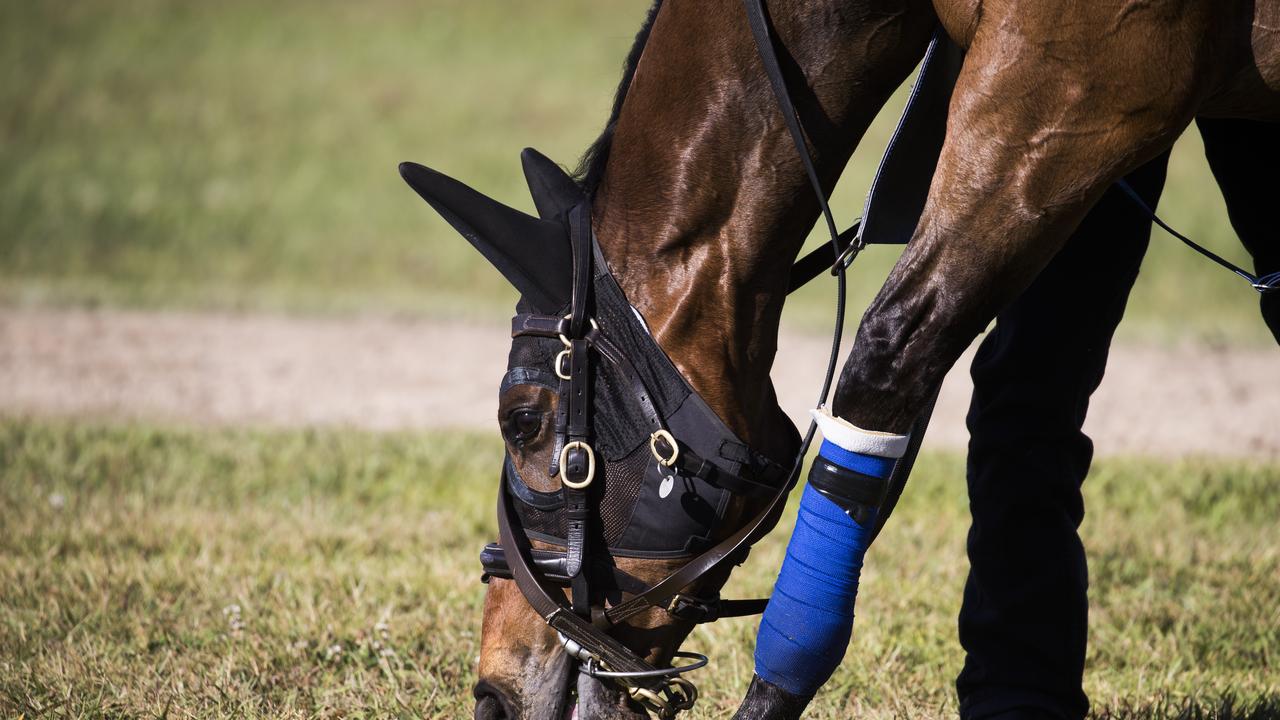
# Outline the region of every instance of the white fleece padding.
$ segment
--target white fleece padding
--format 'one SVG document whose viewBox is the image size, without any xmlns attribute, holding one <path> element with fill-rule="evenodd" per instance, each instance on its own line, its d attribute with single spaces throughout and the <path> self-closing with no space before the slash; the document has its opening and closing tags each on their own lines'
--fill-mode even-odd
<svg viewBox="0 0 1280 720">
<path fill-rule="evenodd" d="M 909 441 L 909 435 L 901 435 L 884 432 L 869 431 L 859 428 L 844 420 L 833 415 L 825 408 L 819 408 L 809 411 L 826 440 L 847 451 L 865 454 L 883 458 L 900 458 L 905 454 Z"/>
</svg>

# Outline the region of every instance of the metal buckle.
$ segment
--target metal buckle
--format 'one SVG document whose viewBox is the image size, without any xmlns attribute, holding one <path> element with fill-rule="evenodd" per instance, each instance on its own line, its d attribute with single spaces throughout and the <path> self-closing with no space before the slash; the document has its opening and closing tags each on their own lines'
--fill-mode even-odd
<svg viewBox="0 0 1280 720">
<path fill-rule="evenodd" d="M 659 464 L 665 467 L 672 467 L 678 458 L 679 454 L 679 447 L 677 442 L 673 435 L 666 429 L 661 429 L 652 433 L 650 437 L 650 448 L 653 455 Z M 669 457 L 664 458 L 658 449 L 656 444 L 659 439 L 665 441 L 671 449 L 671 453 Z"/>
<path fill-rule="evenodd" d="M 841 274 L 849 267 L 859 254 L 866 246 L 861 237 L 860 231 L 845 249 L 837 257 L 830 271 L 833 276 Z"/>
<path fill-rule="evenodd" d="M 594 477 L 596 469 L 596 462 L 593 450 L 589 444 L 581 441 L 572 441 L 563 445 L 558 458 L 558 465 L 561 471 L 561 481 L 563 485 L 572 489 L 579 490 L 583 489 L 590 485 Z M 566 467 L 568 451 L 575 448 L 580 448 L 586 450 L 588 461 L 587 475 L 583 481 L 573 481 L 568 478 L 568 472 Z"/>
<path fill-rule="evenodd" d="M 572 349 L 567 347 L 555 356 L 554 363 L 554 371 L 557 377 L 563 380 L 567 381 L 572 379 L 568 372 L 563 370 L 564 361 L 568 359 Z"/>
<path fill-rule="evenodd" d="M 667 613 L 678 619 L 699 623 L 710 614 L 711 608 L 706 602 L 677 593 L 670 601 L 665 609 Z"/>
<path fill-rule="evenodd" d="M 572 349 L 572 341 L 562 332 L 558 332 L 558 336 L 565 349 L 556 355 L 553 363 L 556 376 L 562 380 L 569 381 L 571 377 L 568 371 L 563 370 L 564 362 L 570 354 Z M 599 327 L 594 318 L 588 318 L 590 325 L 593 330 L 599 330 Z M 570 319 L 572 315 L 565 315 L 561 322 L 561 326 L 566 321 Z"/>
<path fill-rule="evenodd" d="M 558 335 L 563 345 L 567 348 L 571 347 L 571 341 L 563 332 L 559 332 Z M 595 318 L 589 317 L 587 319 L 590 325 L 593 330 L 600 330 Z M 563 319 L 566 321 L 571 319 L 571 315 L 565 315 Z M 560 325 L 564 325 L 563 321 Z"/>
<path fill-rule="evenodd" d="M 656 714 L 662 720 L 669 720 L 682 711 L 692 709 L 698 697 L 697 688 L 689 680 L 676 676 L 667 681 L 660 692 L 647 688 L 635 686 L 628 688 L 630 697 Z"/>
</svg>

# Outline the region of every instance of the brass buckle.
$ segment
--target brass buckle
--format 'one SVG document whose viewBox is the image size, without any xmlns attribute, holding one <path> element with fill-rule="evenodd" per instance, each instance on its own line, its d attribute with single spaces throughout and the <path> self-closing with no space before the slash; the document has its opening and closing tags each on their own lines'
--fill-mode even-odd
<svg viewBox="0 0 1280 720">
<path fill-rule="evenodd" d="M 594 452 L 590 445 L 581 441 L 574 441 L 564 444 L 558 458 L 562 484 L 572 489 L 579 490 L 583 489 L 590 485 L 593 480 L 596 470 L 596 462 Z M 580 448 L 586 450 L 588 461 L 588 467 L 585 479 L 581 481 L 572 481 L 568 479 L 568 473 L 566 468 L 568 451 L 575 448 Z"/>
<path fill-rule="evenodd" d="M 562 333 L 558 333 L 559 338 L 564 346 L 567 348 L 571 347 L 571 342 L 567 336 Z M 599 326 L 594 318 L 588 317 L 587 319 L 590 325 L 593 330 L 599 330 Z M 565 315 L 563 319 L 567 320 L 571 319 L 571 315 Z"/>
<path fill-rule="evenodd" d="M 673 435 L 666 429 L 661 429 L 652 433 L 650 437 L 650 448 L 653 455 L 659 464 L 665 467 L 672 467 L 678 458 L 679 454 L 679 447 L 677 442 Z M 663 457 L 656 444 L 659 439 L 664 440 L 671 449 L 671 453 L 669 457 Z"/>
<path fill-rule="evenodd" d="M 569 372 L 563 369 L 565 361 L 571 353 L 572 347 L 572 343 L 568 337 L 562 333 L 558 333 L 558 337 L 564 346 L 564 350 L 557 354 L 553 362 L 555 375 L 562 380 L 567 381 L 572 379 Z M 597 330 L 600 328 L 594 318 L 588 318 L 590 325 L 593 330 Z M 567 320 L 571 318 L 571 315 L 567 315 L 562 319 Z"/>
<path fill-rule="evenodd" d="M 662 720 L 669 720 L 682 711 L 692 709 L 698 697 L 697 688 L 690 681 L 674 675 L 659 691 L 637 686 L 628 687 L 629 696 L 656 714 Z"/>
</svg>

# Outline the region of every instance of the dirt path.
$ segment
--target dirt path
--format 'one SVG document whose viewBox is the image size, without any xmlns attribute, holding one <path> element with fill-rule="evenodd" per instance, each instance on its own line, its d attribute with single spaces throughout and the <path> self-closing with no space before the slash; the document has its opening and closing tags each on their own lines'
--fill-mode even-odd
<svg viewBox="0 0 1280 720">
<path fill-rule="evenodd" d="M 375 318 L 321 319 L 249 315 L 0 309 L 0 414 L 11 416 L 63 416 L 222 425 L 347 425 L 378 429 L 429 427 L 492 427 L 497 384 L 504 370 L 507 343 L 505 322 L 480 325 Z M 1280 459 L 1280 353 L 1276 350 L 1114 348 L 1107 379 L 1094 399 L 1087 429 L 1103 454 L 1223 454 Z M 827 349 L 824 339 L 786 333 L 774 376 L 785 408 L 798 420 L 811 404 Z M 969 390 L 966 357 L 946 382 L 927 443 L 936 448 L 962 448 L 967 437 L 963 422 Z"/>
</svg>

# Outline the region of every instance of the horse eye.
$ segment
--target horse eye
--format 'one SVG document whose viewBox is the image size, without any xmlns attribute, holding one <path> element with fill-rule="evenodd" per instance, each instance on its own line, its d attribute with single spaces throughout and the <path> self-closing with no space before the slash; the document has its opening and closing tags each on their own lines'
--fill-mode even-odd
<svg viewBox="0 0 1280 720">
<path fill-rule="evenodd" d="M 538 434 L 542 425 L 542 412 L 536 409 L 522 408 L 512 411 L 509 417 L 514 433 L 514 441 L 518 443 L 526 442 L 535 438 Z"/>
</svg>

